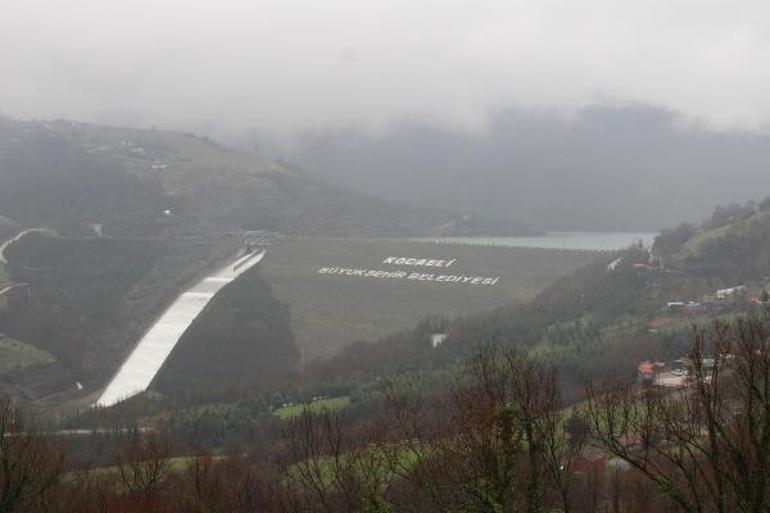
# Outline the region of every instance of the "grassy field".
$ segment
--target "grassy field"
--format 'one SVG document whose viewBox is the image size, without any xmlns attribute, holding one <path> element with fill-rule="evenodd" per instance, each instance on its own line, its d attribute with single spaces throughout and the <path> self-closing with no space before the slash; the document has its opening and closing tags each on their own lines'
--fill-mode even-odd
<svg viewBox="0 0 770 513">
<path fill-rule="evenodd" d="M 699 256 L 704 245 L 711 241 L 721 238 L 729 234 L 746 230 L 747 226 L 753 223 L 765 223 L 770 217 L 770 212 L 760 212 L 742 221 L 699 232 L 688 241 L 676 256 L 678 259 L 692 258 Z"/>
<path fill-rule="evenodd" d="M 334 411 L 347 407 L 350 403 L 350 397 L 346 396 L 336 397 L 316 400 L 309 403 L 303 403 L 287 405 L 274 411 L 273 414 L 283 420 L 287 420 L 300 415 L 305 411 L 309 411 L 315 413 L 325 410 Z"/>
<path fill-rule="evenodd" d="M 186 471 L 196 461 L 196 457 L 192 456 L 178 456 L 165 459 L 166 467 L 165 471 L 169 473 L 178 473 Z M 118 480 L 120 477 L 120 470 L 118 466 L 113 465 L 109 466 L 103 466 L 91 468 L 86 471 L 87 474 L 93 477 Z M 72 481 L 77 477 L 77 472 L 71 472 L 64 475 L 65 481 Z M 213 460 L 220 460 L 224 457 L 214 455 Z M 121 490 L 123 488 L 118 485 Z"/>
<path fill-rule="evenodd" d="M 0 335 L 0 372 L 25 367 L 36 364 L 44 364 L 53 362 L 54 358 L 50 353 L 40 350 L 31 345 Z"/>
<path fill-rule="evenodd" d="M 528 301 L 556 279 L 586 264 L 596 257 L 595 253 L 574 251 L 477 246 L 377 239 L 290 238 L 278 241 L 269 248 L 263 264 L 263 275 L 274 288 L 275 295 L 290 306 L 292 328 L 305 358 L 327 357 L 346 345 L 358 340 L 372 340 L 414 325 L 427 315 L 457 316 L 492 309 L 503 305 Z M 327 274 L 318 274 L 323 267 L 337 267 L 406 272 L 472 276 L 499 277 L 499 281 L 493 286 Z M 456 260 L 450 267 L 444 268 L 384 264 L 383 260 L 390 256 L 450 260 Z"/>
<path fill-rule="evenodd" d="M 717 315 L 699 315 L 687 317 L 667 318 L 668 322 L 655 323 L 654 328 L 661 333 L 671 333 L 683 331 L 690 332 L 693 326 L 697 326 L 701 329 L 708 329 L 716 320 L 727 323 L 733 322 L 744 315 L 740 312 L 731 312 Z"/>
</svg>

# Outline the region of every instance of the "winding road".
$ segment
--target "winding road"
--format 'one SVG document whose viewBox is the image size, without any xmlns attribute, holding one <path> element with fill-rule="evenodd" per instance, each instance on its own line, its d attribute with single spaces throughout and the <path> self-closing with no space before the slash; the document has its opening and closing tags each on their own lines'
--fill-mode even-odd
<svg viewBox="0 0 770 513">
<path fill-rule="evenodd" d="M 12 238 L 0 244 L 0 263 L 6 266 L 8 262 L 5 253 L 6 249 L 16 242 L 23 238 L 25 236 L 30 233 L 37 232 L 52 232 L 52 230 L 45 228 L 31 228 L 23 231 L 18 234 Z"/>
</svg>

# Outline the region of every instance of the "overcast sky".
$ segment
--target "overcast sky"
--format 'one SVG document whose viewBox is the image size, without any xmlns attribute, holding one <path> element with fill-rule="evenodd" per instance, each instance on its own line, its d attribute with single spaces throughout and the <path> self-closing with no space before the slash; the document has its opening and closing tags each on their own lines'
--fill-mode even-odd
<svg viewBox="0 0 770 513">
<path fill-rule="evenodd" d="M 471 129 L 483 126 L 488 112 L 511 107 L 539 109 L 567 114 L 590 102 L 650 103 L 723 128 L 766 129 L 770 124 L 770 2 L 763 0 L 722 1 L 704 0 L 471 0 L 64 0 L 0 0 L 0 111 L 14 117 L 62 117 L 106 123 L 208 130 L 222 133 L 256 129 L 278 135 L 318 128 L 356 126 L 378 129 L 404 119 Z"/>
</svg>

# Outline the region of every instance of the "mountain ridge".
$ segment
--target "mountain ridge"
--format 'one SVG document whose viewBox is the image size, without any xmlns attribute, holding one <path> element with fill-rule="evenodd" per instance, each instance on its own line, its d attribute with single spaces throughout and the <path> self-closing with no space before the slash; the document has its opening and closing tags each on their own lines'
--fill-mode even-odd
<svg viewBox="0 0 770 513">
<path fill-rule="evenodd" d="M 102 225 L 106 233 L 129 234 L 155 234 L 171 231 L 178 234 L 203 233 L 214 231 L 261 230 L 297 234 L 364 235 L 430 235 L 467 232 L 469 223 L 461 215 L 379 199 L 331 185 L 289 164 L 223 146 L 210 138 L 181 132 L 100 126 L 70 121 L 17 121 L 0 118 L 0 214 L 24 225 L 67 222 L 79 225 Z M 514 223 L 502 223 L 511 232 L 527 232 Z"/>
</svg>

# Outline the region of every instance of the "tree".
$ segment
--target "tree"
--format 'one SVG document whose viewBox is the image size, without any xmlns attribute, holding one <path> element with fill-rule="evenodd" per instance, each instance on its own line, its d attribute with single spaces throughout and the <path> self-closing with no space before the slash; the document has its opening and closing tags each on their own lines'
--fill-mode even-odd
<svg viewBox="0 0 770 513">
<path fill-rule="evenodd" d="M 0 513 L 46 511 L 50 506 L 53 492 L 61 477 L 64 461 L 64 452 L 62 448 L 31 430 L 25 430 L 18 413 L 13 407 L 9 399 L 2 397 L 0 401 Z"/>
<path fill-rule="evenodd" d="M 596 443 L 609 453 L 621 459 L 654 483 L 663 494 L 685 512 L 733 512 L 758 513 L 770 509 L 770 339 L 766 321 L 758 319 L 742 319 L 730 324 L 716 322 L 708 332 L 694 327 L 689 355 L 690 375 L 682 391 L 672 393 L 655 387 L 640 390 L 631 384 L 617 382 L 588 387 L 587 413 Z"/>
<path fill-rule="evenodd" d="M 571 461 L 581 450 L 585 438 L 571 435 L 565 428 L 565 415 L 561 405 L 555 372 L 540 363 L 512 352 L 488 348 L 478 352 L 471 361 L 467 380 L 429 408 L 417 406 L 411 401 L 391 401 L 395 410 L 388 416 L 395 421 L 399 442 L 386 444 L 385 460 L 389 462 L 391 472 L 404 482 L 404 497 L 398 506 L 403 511 L 538 512 L 549 511 L 558 506 L 564 511 L 571 511 L 573 476 L 570 470 Z"/>
<path fill-rule="evenodd" d="M 177 511 L 181 513 L 237 513 L 268 512 L 275 511 L 271 500 L 272 490 L 270 481 L 262 469 L 252 463 L 243 452 L 232 452 L 220 457 L 216 458 L 205 452 L 194 455 L 184 470 L 180 472 L 170 495 Z"/>
<path fill-rule="evenodd" d="M 116 459 L 119 478 L 123 490 L 129 495 L 135 497 L 149 505 L 157 497 L 164 479 L 169 471 L 169 462 L 170 452 L 167 442 L 152 434 L 141 437 L 138 441 L 128 440 L 118 451 Z"/>
<path fill-rule="evenodd" d="M 690 223 L 685 223 L 673 229 L 664 229 L 655 240 L 653 246 L 653 253 L 658 256 L 662 256 L 666 257 L 674 254 L 697 233 L 697 228 Z"/>
<path fill-rule="evenodd" d="M 357 513 L 384 513 L 390 510 L 381 494 L 388 476 L 384 471 L 384 467 L 367 438 L 359 435 L 339 413 L 324 409 L 318 413 L 307 411 L 290 421 L 286 430 L 287 450 L 285 456 L 287 484 L 279 490 L 277 499 L 282 512 Z"/>
</svg>

